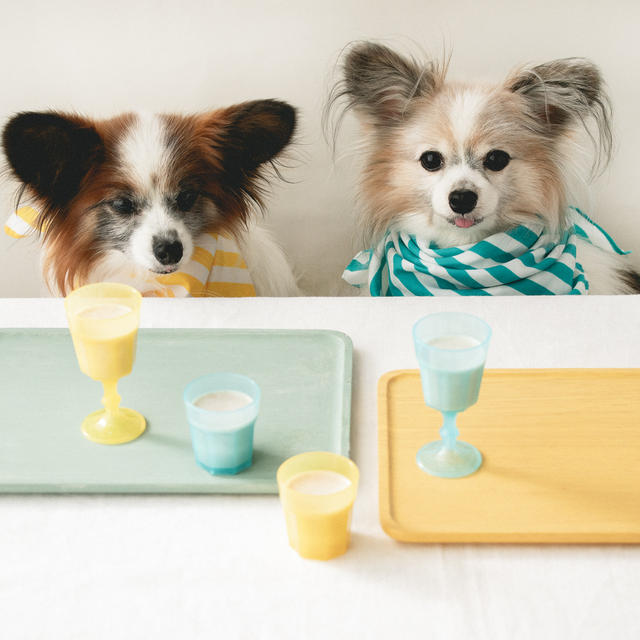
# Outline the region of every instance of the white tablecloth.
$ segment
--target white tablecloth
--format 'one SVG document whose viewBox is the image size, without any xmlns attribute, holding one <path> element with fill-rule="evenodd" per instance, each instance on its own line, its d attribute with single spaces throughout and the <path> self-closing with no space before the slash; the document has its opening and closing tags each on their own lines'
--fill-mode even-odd
<svg viewBox="0 0 640 640">
<path fill-rule="evenodd" d="M 378 520 L 376 382 L 386 370 L 416 367 L 409 328 L 424 313 L 442 310 L 465 310 L 484 317 L 494 329 L 487 367 L 640 367 L 640 297 L 594 297 L 384 299 L 338 298 L 210 300 L 144 300 L 141 325 L 145 327 L 325 328 L 346 331 L 355 343 L 351 452 L 361 471 L 361 485 L 354 512 L 352 546 L 346 555 L 327 563 L 301 560 L 288 546 L 277 496 L 0 496 L 0 637 L 4 639 L 190 638 L 353 638 L 488 638 L 637 639 L 640 635 L 640 549 L 632 546 L 426 546 L 401 544 L 384 535 Z M 61 300 L 0 300 L 0 327 L 62 327 L 66 325 Z"/>
</svg>

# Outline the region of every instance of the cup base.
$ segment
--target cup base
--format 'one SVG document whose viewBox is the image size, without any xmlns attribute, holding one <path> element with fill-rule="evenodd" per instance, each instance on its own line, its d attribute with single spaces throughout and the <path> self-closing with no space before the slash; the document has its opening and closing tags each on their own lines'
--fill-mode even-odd
<svg viewBox="0 0 640 640">
<path fill-rule="evenodd" d="M 115 415 L 108 415 L 105 409 L 99 410 L 88 415 L 82 423 L 82 433 L 87 439 L 100 444 L 120 444 L 132 441 L 139 437 L 146 430 L 146 420 L 139 412 L 126 408 L 119 408 Z"/>
<path fill-rule="evenodd" d="M 457 440 L 453 448 L 447 448 L 441 439 L 424 445 L 417 453 L 416 460 L 419 467 L 424 471 L 434 476 L 446 478 L 458 478 L 467 476 L 475 472 L 482 465 L 482 455 L 472 444 Z"/>
<path fill-rule="evenodd" d="M 348 540 L 346 543 L 342 542 L 336 545 L 331 546 L 324 540 L 325 544 L 323 547 L 310 549 L 297 547 L 292 543 L 290 541 L 290 547 L 296 551 L 300 557 L 308 560 L 327 561 L 344 555 L 348 549 Z"/>
<path fill-rule="evenodd" d="M 234 475 L 248 468 L 253 464 L 251 459 L 235 467 L 227 468 L 220 468 L 210 467 L 204 464 L 196 459 L 197 464 L 202 468 L 209 473 L 213 475 Z"/>
</svg>

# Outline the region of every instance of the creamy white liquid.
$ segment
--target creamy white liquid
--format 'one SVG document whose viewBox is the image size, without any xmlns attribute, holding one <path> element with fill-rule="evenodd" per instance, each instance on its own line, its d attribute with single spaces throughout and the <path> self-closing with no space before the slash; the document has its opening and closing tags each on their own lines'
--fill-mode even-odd
<svg viewBox="0 0 640 640">
<path fill-rule="evenodd" d="M 297 474 L 290 479 L 287 484 L 289 488 L 301 493 L 313 495 L 329 495 L 340 491 L 350 486 L 351 482 L 347 477 L 337 472 L 325 470 L 315 470 Z"/>
<path fill-rule="evenodd" d="M 112 319 L 124 316 L 132 311 L 131 308 L 125 305 L 110 303 L 106 303 L 89 306 L 78 311 L 76 315 L 83 318 Z"/>
<path fill-rule="evenodd" d="M 457 335 L 454 334 L 450 335 L 445 335 L 433 339 L 428 342 L 429 346 L 444 349 L 449 349 L 456 350 L 472 348 L 480 345 L 480 341 L 470 336 L 464 335 Z"/>
<path fill-rule="evenodd" d="M 247 394 L 243 392 L 232 390 L 223 390 L 209 393 L 199 397 L 193 404 L 199 408 L 211 411 L 233 411 L 244 407 L 252 403 L 252 398 Z"/>
<path fill-rule="evenodd" d="M 428 342 L 429 346 L 437 348 L 430 355 L 428 364 L 423 370 L 421 375 L 424 397 L 427 404 L 432 407 L 442 411 L 462 411 L 477 401 L 483 370 L 485 354 L 483 350 L 477 348 L 481 344 L 479 340 L 471 336 L 460 334 L 450 334 L 437 337 Z M 462 350 L 475 348 L 477 349 L 462 354 Z"/>
</svg>

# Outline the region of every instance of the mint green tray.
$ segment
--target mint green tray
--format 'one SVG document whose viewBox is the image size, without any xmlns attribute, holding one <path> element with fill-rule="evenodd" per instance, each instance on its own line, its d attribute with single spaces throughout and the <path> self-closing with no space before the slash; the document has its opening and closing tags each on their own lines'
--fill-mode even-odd
<svg viewBox="0 0 640 640">
<path fill-rule="evenodd" d="M 129 444 L 111 446 L 92 443 L 84 438 L 79 427 L 85 415 L 101 407 L 102 386 L 79 372 L 68 330 L 56 329 L 0 329 L 0 391 L 2 414 L 0 421 L 0 493 L 277 493 L 276 469 L 290 455 L 313 450 L 326 450 L 348 455 L 352 364 L 352 344 L 348 335 L 331 331 L 150 329 L 139 331 L 137 356 L 133 372 L 118 383 L 123 405 L 140 411 L 149 421 L 144 435 Z M 233 371 L 253 377 L 262 389 L 262 405 L 255 431 L 253 467 L 233 477 L 212 476 L 195 464 L 182 401 L 183 387 L 194 378 L 214 371 Z"/>
</svg>

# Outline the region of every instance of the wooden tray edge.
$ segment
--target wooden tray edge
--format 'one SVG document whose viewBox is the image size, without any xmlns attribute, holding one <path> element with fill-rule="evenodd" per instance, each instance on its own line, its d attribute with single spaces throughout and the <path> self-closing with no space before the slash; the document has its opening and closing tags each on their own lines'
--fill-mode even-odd
<svg viewBox="0 0 640 640">
<path fill-rule="evenodd" d="M 389 483 L 389 455 L 388 414 L 387 389 L 392 380 L 402 375 L 419 373 L 419 370 L 409 369 L 400 369 L 387 372 L 379 378 L 377 390 L 378 406 L 378 454 L 379 500 L 379 516 L 381 525 L 386 534 L 397 540 L 408 541 L 403 538 L 404 532 L 395 521 L 391 514 Z"/>
</svg>

